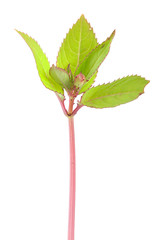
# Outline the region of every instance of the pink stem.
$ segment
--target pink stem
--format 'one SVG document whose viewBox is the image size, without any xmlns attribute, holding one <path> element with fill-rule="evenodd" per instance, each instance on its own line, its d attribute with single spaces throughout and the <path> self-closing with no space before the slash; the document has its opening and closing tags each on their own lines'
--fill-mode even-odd
<svg viewBox="0 0 163 240">
<path fill-rule="evenodd" d="M 61 105 L 63 111 L 66 116 L 68 115 L 68 113 L 66 109 L 64 104 L 64 100 L 61 99 L 58 95 L 57 93 L 56 95 Z"/>
<path fill-rule="evenodd" d="M 83 105 L 77 105 L 77 106 L 74 110 L 72 114 L 74 116 L 78 111 L 82 106 L 83 108 Z"/>
<path fill-rule="evenodd" d="M 68 240 L 74 240 L 74 236 L 75 220 L 75 197 L 76 179 L 76 173 L 75 154 L 75 143 L 74 124 L 74 120 L 73 116 L 69 116 L 71 117 L 68 117 L 69 123 L 69 130 L 70 148 L 70 183 L 69 202 L 69 214 L 68 233 Z M 70 100 L 69 110 L 69 114 L 71 114 L 73 110 L 73 100 Z"/>
</svg>

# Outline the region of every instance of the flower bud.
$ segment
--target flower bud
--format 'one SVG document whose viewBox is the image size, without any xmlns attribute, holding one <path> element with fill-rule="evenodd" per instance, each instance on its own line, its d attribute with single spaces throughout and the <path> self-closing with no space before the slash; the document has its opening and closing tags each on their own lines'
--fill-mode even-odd
<svg viewBox="0 0 163 240">
<path fill-rule="evenodd" d="M 80 73 L 76 76 L 75 76 L 74 80 L 74 84 L 77 89 L 79 89 L 86 83 L 86 79 L 84 75 L 81 73 Z"/>
</svg>

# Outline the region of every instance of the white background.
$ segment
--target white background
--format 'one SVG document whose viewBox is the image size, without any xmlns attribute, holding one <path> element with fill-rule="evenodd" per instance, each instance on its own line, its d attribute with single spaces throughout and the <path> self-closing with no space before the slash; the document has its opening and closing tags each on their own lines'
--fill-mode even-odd
<svg viewBox="0 0 163 240">
<path fill-rule="evenodd" d="M 116 34 L 109 54 L 99 71 L 96 84 L 112 81 L 129 74 L 138 74 L 151 81 L 145 89 L 145 94 L 141 95 L 139 99 L 116 108 L 99 110 L 83 107 L 75 117 L 77 168 L 76 216 L 75 240 L 163 240 L 163 114 L 163 18 L 161 0 L 150 1 L 140 0 L 134 1 L 130 0 L 88 1 L 90 0 L 74 1 L 55 0 L 37 1 L 10 0 L 1 2 L 0 7 L 0 23 L 1 27 L 0 38 L 0 159 L 0 240 L 67 240 L 68 201 L 69 187 L 69 144 L 67 119 L 63 114 L 55 94 L 44 87 L 39 78 L 32 53 L 26 44 L 14 29 L 26 32 L 37 40 L 48 57 L 51 64 L 55 63 L 58 50 L 66 33 L 83 13 L 93 27 L 99 42 L 104 41 L 116 28 Z"/>
</svg>

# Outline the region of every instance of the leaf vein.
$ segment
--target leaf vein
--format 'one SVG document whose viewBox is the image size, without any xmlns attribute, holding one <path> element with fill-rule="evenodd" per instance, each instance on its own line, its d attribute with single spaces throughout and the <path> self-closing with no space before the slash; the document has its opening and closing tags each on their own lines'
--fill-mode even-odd
<svg viewBox="0 0 163 240">
<path fill-rule="evenodd" d="M 86 102 L 90 102 L 95 100 L 104 98 L 109 97 L 111 97 L 119 95 L 119 96 L 124 94 L 137 93 L 139 92 L 135 91 L 129 91 L 131 92 L 127 92 L 119 93 L 111 94 L 103 96 L 101 96 L 84 101 Z"/>
</svg>

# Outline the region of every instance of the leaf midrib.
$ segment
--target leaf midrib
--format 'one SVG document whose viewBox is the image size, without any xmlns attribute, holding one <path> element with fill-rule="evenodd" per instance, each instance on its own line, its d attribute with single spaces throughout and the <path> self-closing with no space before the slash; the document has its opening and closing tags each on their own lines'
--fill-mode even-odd
<svg viewBox="0 0 163 240">
<path fill-rule="evenodd" d="M 80 28 L 80 32 L 79 43 L 78 56 L 77 67 L 79 63 L 80 54 L 81 44 L 81 34 L 82 30 L 81 32 L 82 28 L 83 19 L 82 19 Z"/>
<path fill-rule="evenodd" d="M 131 91 L 127 92 L 119 93 L 107 95 L 98 97 L 88 100 L 84 101 L 86 102 L 90 102 L 95 100 L 104 98 L 112 96 L 123 95 L 121 94 L 135 93 L 139 93 L 136 91 Z"/>
<path fill-rule="evenodd" d="M 90 72 L 91 72 L 95 65 L 96 63 L 97 65 L 97 62 L 101 56 L 102 55 L 104 54 L 104 50 L 101 54 L 99 54 L 97 59 L 93 64 L 91 67 L 91 68 L 88 74 L 86 75 L 88 76 L 90 77 L 86 80 L 89 80 L 95 72 L 94 72 L 89 76 Z M 108 54 L 107 52 L 106 56 Z M 102 64 L 101 62 L 100 66 Z M 109 48 L 110 50 L 110 47 Z M 87 78 L 87 77 L 86 76 L 86 78 Z"/>
</svg>

